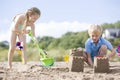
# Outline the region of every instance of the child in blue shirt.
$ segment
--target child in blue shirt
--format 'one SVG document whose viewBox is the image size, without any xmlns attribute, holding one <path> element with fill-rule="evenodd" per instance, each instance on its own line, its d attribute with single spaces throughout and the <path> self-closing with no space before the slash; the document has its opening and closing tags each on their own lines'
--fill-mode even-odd
<svg viewBox="0 0 120 80">
<path fill-rule="evenodd" d="M 110 42 L 107 40 L 101 37 L 102 33 L 102 29 L 100 25 L 94 24 L 93 25 L 92 24 L 88 30 L 88 33 L 90 37 L 85 43 L 85 54 L 84 52 L 85 61 L 89 64 L 87 65 L 93 66 L 94 58 L 96 56 L 103 56 L 101 57 L 105 56 L 108 58 L 109 58 L 115 55 L 115 51 L 112 46 Z M 106 56 L 107 50 L 107 49 L 111 51 L 111 54 L 107 56 Z"/>
</svg>

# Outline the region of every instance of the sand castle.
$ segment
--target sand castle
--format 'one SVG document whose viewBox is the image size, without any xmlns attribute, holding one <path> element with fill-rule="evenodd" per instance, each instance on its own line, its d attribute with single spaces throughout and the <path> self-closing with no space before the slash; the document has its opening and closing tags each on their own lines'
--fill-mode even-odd
<svg viewBox="0 0 120 80">
<path fill-rule="evenodd" d="M 76 49 L 72 49 L 70 53 L 71 57 L 70 55 L 70 62 L 69 60 L 70 66 L 70 71 L 75 72 L 83 72 L 84 68 L 84 64 L 83 55 L 83 49 L 82 48 L 78 48 Z"/>
<path fill-rule="evenodd" d="M 97 73 L 108 73 L 109 71 L 109 62 L 108 58 L 104 57 L 94 57 L 94 72 Z"/>
<path fill-rule="evenodd" d="M 84 62 L 83 53 L 83 49 L 82 48 L 78 48 L 76 49 L 72 49 L 70 53 L 70 57 L 69 61 L 70 67 L 70 71 L 75 72 L 83 72 L 84 70 Z M 109 68 L 109 62 L 108 58 L 104 57 L 95 57 L 94 60 L 94 72 L 97 73 L 108 73 L 110 71 Z"/>
</svg>

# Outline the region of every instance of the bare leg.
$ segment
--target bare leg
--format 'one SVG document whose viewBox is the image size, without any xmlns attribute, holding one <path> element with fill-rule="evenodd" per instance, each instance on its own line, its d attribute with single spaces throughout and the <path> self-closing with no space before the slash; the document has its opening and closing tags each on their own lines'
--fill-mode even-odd
<svg viewBox="0 0 120 80">
<path fill-rule="evenodd" d="M 107 52 L 107 46 L 106 45 L 102 45 L 99 50 L 98 55 L 99 56 L 106 56 Z"/>
<path fill-rule="evenodd" d="M 17 36 L 15 32 L 12 31 L 11 34 L 9 47 L 8 56 L 8 64 L 9 68 L 12 68 L 12 64 L 13 56 L 15 50 L 16 44 L 16 40 Z"/>
</svg>

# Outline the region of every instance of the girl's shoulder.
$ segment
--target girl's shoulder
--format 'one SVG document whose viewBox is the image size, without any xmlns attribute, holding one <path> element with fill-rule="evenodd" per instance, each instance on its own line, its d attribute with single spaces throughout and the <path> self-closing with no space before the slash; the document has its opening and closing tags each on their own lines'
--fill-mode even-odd
<svg viewBox="0 0 120 80">
<path fill-rule="evenodd" d="M 15 23 L 16 22 L 20 22 L 22 24 L 23 23 L 25 19 L 25 15 L 23 14 L 17 14 L 14 18 Z"/>
</svg>

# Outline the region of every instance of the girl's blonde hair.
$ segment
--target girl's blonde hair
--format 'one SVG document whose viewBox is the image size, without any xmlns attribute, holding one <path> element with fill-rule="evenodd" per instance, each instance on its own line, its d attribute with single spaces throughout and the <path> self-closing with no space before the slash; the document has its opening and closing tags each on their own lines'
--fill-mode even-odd
<svg viewBox="0 0 120 80">
<path fill-rule="evenodd" d="M 93 32 L 96 34 L 101 35 L 102 33 L 102 27 L 100 25 L 96 24 L 92 24 L 88 30 L 88 34 L 90 35 L 92 31 Z"/>
<path fill-rule="evenodd" d="M 27 24 L 29 20 L 29 14 L 33 14 L 38 13 L 36 14 L 41 15 L 41 13 L 39 9 L 35 7 L 32 7 L 27 10 L 25 15 L 26 19 L 23 26 L 22 30 L 24 31 L 26 28 Z"/>
<path fill-rule="evenodd" d="M 24 31 L 26 28 L 27 24 L 29 20 L 29 14 L 33 14 L 38 13 L 36 14 L 41 15 L 41 13 L 39 9 L 35 7 L 32 7 L 28 9 L 25 14 L 26 19 L 23 25 L 22 30 Z M 14 21 L 17 15 L 13 18 L 13 22 Z M 18 15 L 19 15 L 19 14 L 18 13 Z"/>
</svg>

